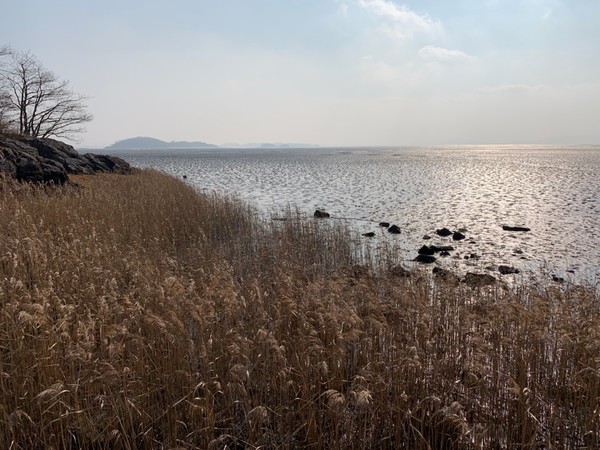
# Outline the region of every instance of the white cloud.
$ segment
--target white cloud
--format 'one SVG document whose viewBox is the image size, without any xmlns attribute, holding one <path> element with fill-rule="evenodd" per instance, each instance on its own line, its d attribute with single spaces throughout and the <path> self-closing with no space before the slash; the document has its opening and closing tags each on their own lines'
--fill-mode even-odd
<svg viewBox="0 0 600 450">
<path fill-rule="evenodd" d="M 464 61 L 473 59 L 473 57 L 459 50 L 453 50 L 440 47 L 431 46 L 427 46 L 420 49 L 418 53 L 422 58 L 427 60 L 442 61 L 453 61 L 462 60 Z"/>
<path fill-rule="evenodd" d="M 442 32 L 442 26 L 441 22 L 432 20 L 428 15 L 421 15 L 413 11 L 404 5 L 398 5 L 390 0 L 357 0 L 358 5 L 385 19 L 388 23 L 380 28 L 384 33 L 396 38 L 404 39 L 409 38 L 418 33 L 435 34 Z"/>
</svg>

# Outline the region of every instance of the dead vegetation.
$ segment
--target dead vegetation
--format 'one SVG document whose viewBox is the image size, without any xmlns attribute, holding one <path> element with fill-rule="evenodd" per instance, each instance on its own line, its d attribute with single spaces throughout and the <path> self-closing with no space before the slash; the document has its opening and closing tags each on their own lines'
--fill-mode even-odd
<svg viewBox="0 0 600 450">
<path fill-rule="evenodd" d="M 535 287 L 471 289 L 466 286 L 383 270 L 391 257 L 372 255 L 344 230 L 313 220 L 262 221 L 242 203 L 225 197 L 201 195 L 179 181 L 151 170 L 130 176 L 103 175 L 87 179 L 82 187 L 47 188 L 3 183 L 0 192 L 0 447 L 9 449 L 75 448 L 98 449 L 200 448 L 299 449 L 305 448 L 508 449 L 543 448 L 599 448 L 600 308 L 597 290 L 574 286 L 560 289 Z"/>
</svg>

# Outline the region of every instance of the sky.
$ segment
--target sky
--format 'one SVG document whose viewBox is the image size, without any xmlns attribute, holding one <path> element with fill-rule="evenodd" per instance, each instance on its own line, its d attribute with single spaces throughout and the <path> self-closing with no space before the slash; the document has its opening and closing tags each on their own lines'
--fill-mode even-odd
<svg viewBox="0 0 600 450">
<path fill-rule="evenodd" d="M 48 69 L 69 82 L 75 92 L 89 96 L 88 107 L 94 118 L 77 140 L 80 147 L 104 146 L 128 137 L 149 136 L 165 140 L 198 140 L 214 144 L 280 142 L 319 144 L 323 146 L 572 143 L 600 144 L 600 0 L 142 0 L 0 0 L 0 44 L 33 53 Z"/>
</svg>

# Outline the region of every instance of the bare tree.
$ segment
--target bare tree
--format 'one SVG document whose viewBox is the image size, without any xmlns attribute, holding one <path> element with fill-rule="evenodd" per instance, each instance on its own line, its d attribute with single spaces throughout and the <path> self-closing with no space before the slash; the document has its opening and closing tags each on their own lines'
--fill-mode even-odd
<svg viewBox="0 0 600 450">
<path fill-rule="evenodd" d="M 0 62 L 0 119 L 7 123 L 13 123 L 19 134 L 36 137 L 65 137 L 70 138 L 74 134 L 84 131 L 83 125 L 92 120 L 92 116 L 87 112 L 86 102 L 87 98 L 75 93 L 71 90 L 67 81 L 62 81 L 52 72 L 44 68 L 40 62 L 30 53 L 21 53 L 6 47 L 0 50 L 5 55 Z"/>
<path fill-rule="evenodd" d="M 0 87 L 0 133 L 4 133 L 10 130 L 10 125 L 9 112 L 10 106 L 10 98 L 7 92 L 1 89 L 1 84 Z M 3 57 L 9 55 L 10 51 L 9 47 L 3 45 L 0 49 L 0 70 L 2 67 Z"/>
</svg>

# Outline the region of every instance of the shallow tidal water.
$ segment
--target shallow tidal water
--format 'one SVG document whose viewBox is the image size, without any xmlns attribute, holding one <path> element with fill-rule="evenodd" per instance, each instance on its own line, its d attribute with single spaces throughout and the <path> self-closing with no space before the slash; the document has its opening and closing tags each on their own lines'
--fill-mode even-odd
<svg viewBox="0 0 600 450">
<path fill-rule="evenodd" d="M 436 147 L 281 149 L 215 149 L 159 151 L 123 151 L 115 153 L 137 167 L 152 167 L 183 179 L 202 190 L 213 190 L 236 195 L 254 204 L 260 211 L 273 216 L 288 206 L 296 207 L 311 221 L 314 210 L 321 208 L 359 233 L 376 232 L 370 242 L 392 244 L 408 267 L 416 265 L 412 261 L 422 245 L 453 245 L 455 249 L 450 256 L 439 258 L 435 264 L 461 272 L 469 271 L 493 273 L 498 277 L 497 266 L 503 264 L 519 269 L 521 274 L 506 277 L 553 276 L 572 281 L 596 283 L 600 278 L 600 146 L 450 146 Z M 443 227 L 464 232 L 466 239 L 459 242 L 437 236 L 435 230 Z M 403 232 L 394 236 L 378 225 L 382 221 L 398 225 Z M 531 227 L 530 232 L 510 232 L 502 230 L 502 225 Z M 432 240 L 423 240 L 424 235 L 432 236 Z"/>
</svg>

